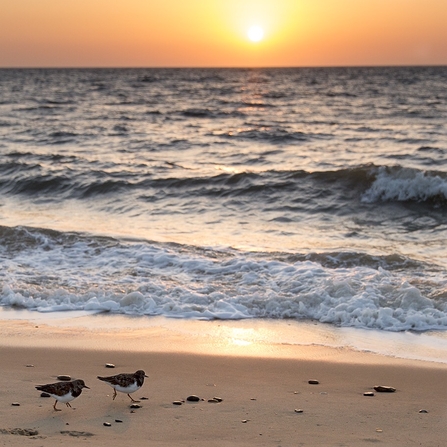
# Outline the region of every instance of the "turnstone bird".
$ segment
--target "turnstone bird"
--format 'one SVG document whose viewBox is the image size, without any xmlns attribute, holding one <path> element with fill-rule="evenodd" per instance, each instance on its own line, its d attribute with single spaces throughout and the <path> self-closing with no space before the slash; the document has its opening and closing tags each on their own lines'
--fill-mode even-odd
<svg viewBox="0 0 447 447">
<path fill-rule="evenodd" d="M 67 407 L 71 407 L 69 402 L 73 400 L 81 394 L 83 388 L 89 389 L 89 387 L 85 385 L 84 381 L 80 379 L 67 382 L 58 382 L 56 383 L 37 386 L 35 387 L 37 390 L 45 392 L 55 399 L 53 407 L 55 411 L 62 411 L 55 407 L 58 401 L 65 403 Z"/>
<path fill-rule="evenodd" d="M 144 378 L 148 377 L 143 370 L 139 370 L 134 373 L 122 373 L 117 375 L 105 377 L 98 376 L 98 379 L 105 382 L 114 388 L 113 401 L 116 396 L 118 391 L 125 393 L 128 395 L 132 402 L 139 402 L 138 400 L 134 400 L 129 394 L 132 393 L 140 389 L 144 382 Z"/>
</svg>

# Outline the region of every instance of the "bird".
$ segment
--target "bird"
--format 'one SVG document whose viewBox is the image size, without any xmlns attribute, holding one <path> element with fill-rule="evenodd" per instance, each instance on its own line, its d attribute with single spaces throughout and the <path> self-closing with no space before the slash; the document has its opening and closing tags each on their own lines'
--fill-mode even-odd
<svg viewBox="0 0 447 447">
<path fill-rule="evenodd" d="M 51 384 L 41 385 L 34 387 L 38 390 L 47 393 L 56 400 L 53 406 L 55 411 L 62 411 L 56 407 L 56 406 L 59 401 L 65 403 L 67 407 L 72 408 L 69 402 L 81 395 L 83 387 L 89 389 L 89 388 L 82 379 L 72 380 L 74 381 L 63 382 L 59 382 Z"/>
<path fill-rule="evenodd" d="M 127 393 L 132 402 L 139 402 L 138 400 L 134 400 L 129 394 L 132 393 L 140 389 L 144 382 L 144 378 L 148 377 L 143 370 L 139 370 L 134 373 L 122 373 L 115 375 L 106 377 L 98 376 L 96 377 L 100 380 L 103 381 L 114 388 L 113 400 L 115 399 L 118 391 L 123 393 Z"/>
</svg>

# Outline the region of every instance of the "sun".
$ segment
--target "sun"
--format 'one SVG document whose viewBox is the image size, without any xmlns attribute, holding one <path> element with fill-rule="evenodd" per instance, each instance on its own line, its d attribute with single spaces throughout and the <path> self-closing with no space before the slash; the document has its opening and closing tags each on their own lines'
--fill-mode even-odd
<svg viewBox="0 0 447 447">
<path fill-rule="evenodd" d="M 252 26 L 248 29 L 247 34 L 248 38 L 253 42 L 258 42 L 262 40 L 264 36 L 264 31 L 260 26 L 254 25 L 256 26 Z"/>
</svg>

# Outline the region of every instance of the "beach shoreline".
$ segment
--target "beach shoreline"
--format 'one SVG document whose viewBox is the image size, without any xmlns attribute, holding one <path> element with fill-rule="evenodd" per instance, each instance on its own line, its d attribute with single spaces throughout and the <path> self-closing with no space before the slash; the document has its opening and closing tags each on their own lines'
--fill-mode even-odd
<svg viewBox="0 0 447 447">
<path fill-rule="evenodd" d="M 310 320 L 252 319 L 230 320 L 204 320 L 169 318 L 161 316 L 135 316 L 81 311 L 61 312 L 39 312 L 22 309 L 0 308 L 0 316 L 3 344 L 10 346 L 38 347 L 52 345 L 68 348 L 73 346 L 77 349 L 80 342 L 87 343 L 90 349 L 108 350 L 112 345 L 114 350 L 153 352 L 177 352 L 181 353 L 282 358 L 300 358 L 363 363 L 367 361 L 363 353 L 374 354 L 379 358 L 395 358 L 447 365 L 447 334 L 442 331 L 412 332 L 394 332 L 369 329 L 341 327 Z M 371 359 L 376 357 L 366 356 Z"/>
<path fill-rule="evenodd" d="M 0 354 L 2 358 L 3 384 L 0 394 L 1 412 L 0 442 L 10 445 L 43 445 L 52 447 L 68 441 L 72 445 L 91 443 L 98 446 L 117 446 L 127 442 L 134 445 L 227 446 L 351 445 L 362 446 L 376 442 L 387 446 L 442 446 L 447 433 L 444 421 L 447 414 L 445 364 L 394 358 L 365 352 L 319 346 L 280 345 L 266 355 L 265 347 L 258 352 L 253 348 L 235 345 L 232 352 L 213 348 L 203 340 L 155 327 L 135 330 L 107 331 L 77 330 L 26 321 L 1 320 Z M 42 398 L 34 386 L 56 382 L 60 373 L 83 379 L 90 388 L 72 402 L 73 410 L 59 403 L 60 412 L 53 411 L 54 400 Z M 137 371 L 143 368 L 149 377 L 134 397 L 141 398 L 141 408 L 131 409 L 129 397 L 120 393 L 113 401 L 111 388 L 97 380 L 95 376 Z M 380 393 L 373 390 L 376 385 L 396 387 L 395 393 Z M 185 402 L 188 395 L 196 395 L 203 399 L 198 402 Z M 141 348 L 140 341 L 149 337 L 150 343 Z M 207 402 L 214 397 L 220 397 L 223 402 Z M 320 381 L 317 385 L 308 384 L 311 379 Z M 107 362 L 116 365 L 113 369 L 106 368 Z M 364 396 L 364 392 L 373 392 L 375 396 Z M 173 401 L 185 401 L 175 406 Z"/>
</svg>

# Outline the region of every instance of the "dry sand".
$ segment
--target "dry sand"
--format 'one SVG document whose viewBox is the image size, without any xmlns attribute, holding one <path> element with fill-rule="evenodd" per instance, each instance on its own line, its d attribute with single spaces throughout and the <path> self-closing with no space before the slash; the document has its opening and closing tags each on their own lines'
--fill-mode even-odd
<svg viewBox="0 0 447 447">
<path fill-rule="evenodd" d="M 445 446 L 447 442 L 447 371 L 444 365 L 425 362 L 400 360 L 369 354 L 329 348 L 285 346 L 277 348 L 278 355 L 243 355 L 243 346 L 237 353 L 222 355 L 209 349 L 187 350 L 197 341 L 183 337 L 175 337 L 158 329 L 125 333 L 128 349 L 113 341 L 119 334 L 112 332 L 62 331 L 58 328 L 21 322 L 0 321 L 0 346 L 2 381 L 0 389 L 0 446 L 56 446 L 65 445 L 124 446 L 368 446 Z M 53 398 L 41 398 L 36 385 L 55 382 L 60 373 L 83 379 L 89 387 L 72 404 L 73 410 L 59 403 L 60 412 L 53 411 Z M 95 376 L 137 371 L 143 368 L 149 376 L 142 388 L 132 396 L 141 399 L 141 408 L 131 410 L 128 396 L 121 393 L 112 401 L 112 389 L 98 380 Z M 375 384 L 397 387 L 396 393 L 377 393 L 372 397 L 365 397 L 362 393 L 372 391 Z M 174 405 L 173 401 L 184 400 L 192 393 L 205 400 Z M 139 340 L 150 338 L 150 345 L 139 351 Z M 222 398 L 221 403 L 211 403 L 207 400 L 216 396 Z M 310 385 L 308 379 L 317 379 L 320 384 Z M 105 368 L 106 363 L 115 363 L 115 369 Z"/>
</svg>

